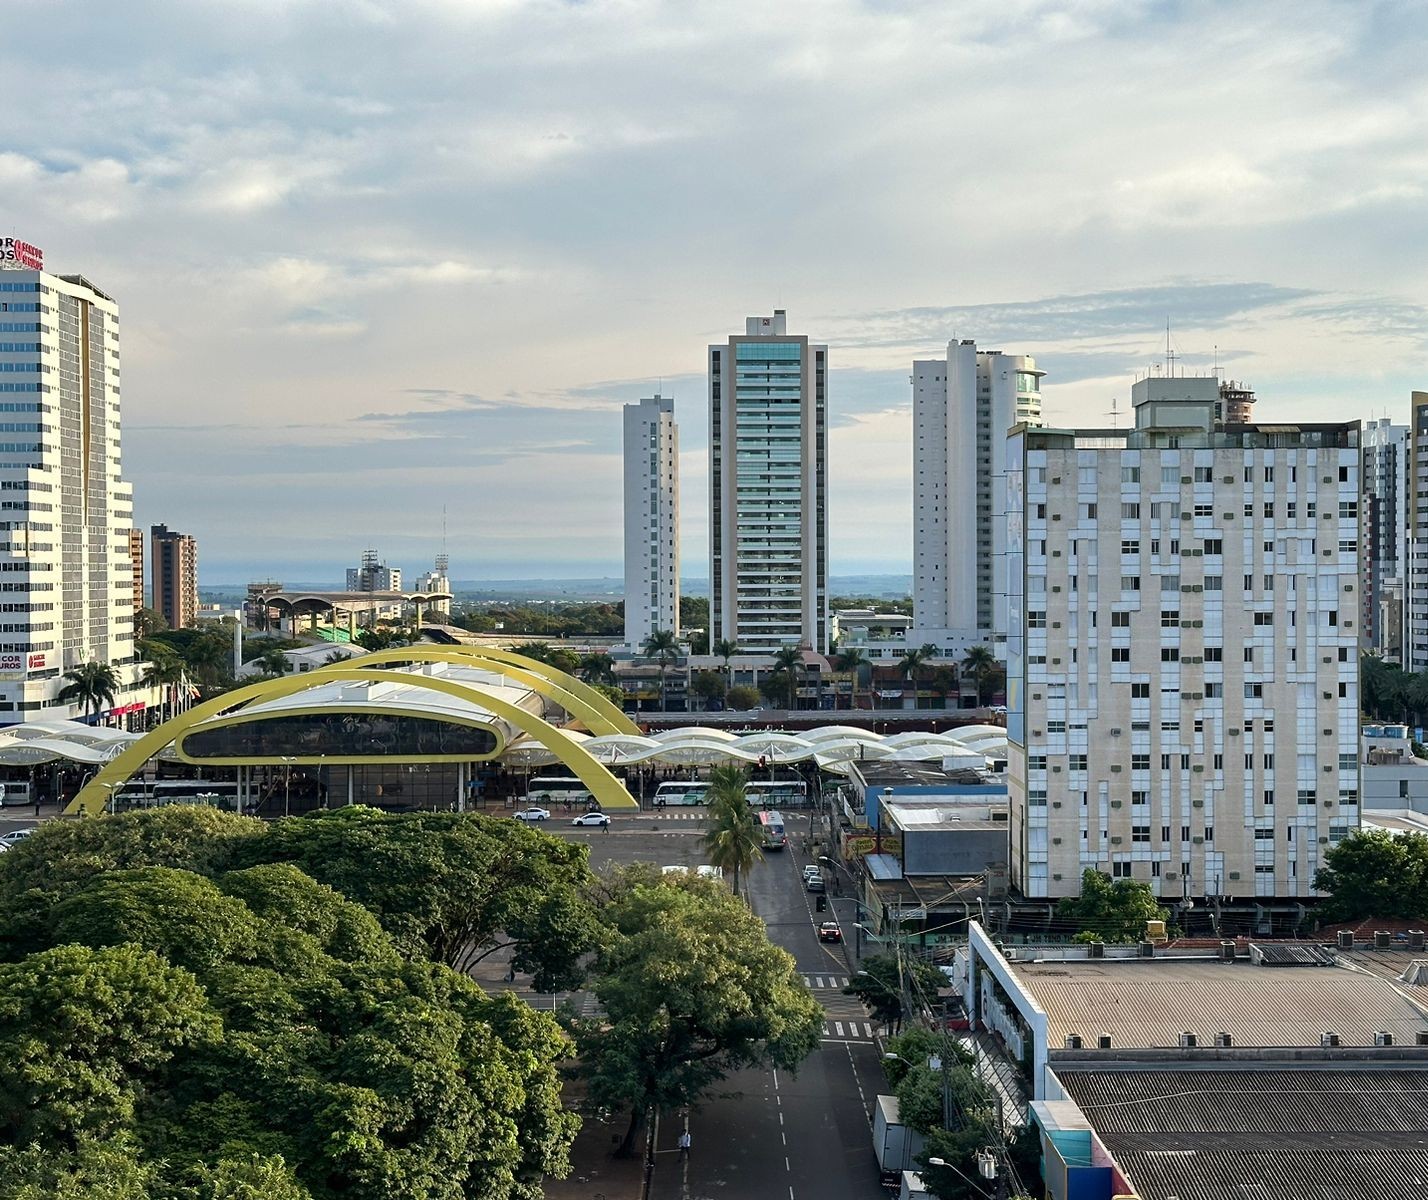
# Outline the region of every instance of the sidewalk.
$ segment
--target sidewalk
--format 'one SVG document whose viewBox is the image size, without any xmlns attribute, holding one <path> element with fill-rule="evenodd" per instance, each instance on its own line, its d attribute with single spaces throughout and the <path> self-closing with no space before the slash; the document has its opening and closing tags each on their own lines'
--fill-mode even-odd
<svg viewBox="0 0 1428 1200">
<path fill-rule="evenodd" d="M 599 1120 L 592 1114 L 581 1112 L 583 1123 L 571 1150 L 572 1172 L 565 1181 L 546 1177 L 541 1184 L 546 1200 L 641 1200 L 644 1186 L 644 1153 L 646 1128 L 640 1131 L 635 1157 L 618 1159 L 612 1156 L 627 1128 L 628 1114 L 620 1114 L 610 1121 Z M 584 1085 L 579 1081 L 569 1081 L 563 1091 L 563 1103 L 579 1112 L 583 1107 Z"/>
</svg>

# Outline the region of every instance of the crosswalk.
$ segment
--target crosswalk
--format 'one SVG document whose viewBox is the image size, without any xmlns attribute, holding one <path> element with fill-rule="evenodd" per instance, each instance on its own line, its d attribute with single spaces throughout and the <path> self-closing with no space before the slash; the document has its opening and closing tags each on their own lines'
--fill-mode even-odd
<svg viewBox="0 0 1428 1200">
<path fill-rule="evenodd" d="M 874 1038 L 874 1031 L 872 1023 L 855 1021 L 826 1021 L 823 1026 L 823 1036 L 824 1040 L 867 1041 L 871 1042 Z"/>
<path fill-rule="evenodd" d="M 807 987 L 821 989 L 842 989 L 849 986 L 849 977 L 832 975 L 827 976 L 819 975 L 803 975 L 803 981 Z"/>
</svg>

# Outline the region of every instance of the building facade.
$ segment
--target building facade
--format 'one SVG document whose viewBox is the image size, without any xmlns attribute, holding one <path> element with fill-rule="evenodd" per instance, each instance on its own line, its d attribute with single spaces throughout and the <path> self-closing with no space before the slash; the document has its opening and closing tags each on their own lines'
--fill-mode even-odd
<svg viewBox="0 0 1428 1200">
<path fill-rule="evenodd" d="M 44 718 L 83 718 L 83 705 L 58 700 L 66 672 L 90 662 L 112 665 L 118 685 L 113 706 L 100 712 L 102 720 L 137 715 L 151 692 L 139 682 L 144 670 L 135 653 L 133 569 L 128 531 L 132 526 L 132 491 L 120 472 L 120 334 L 117 302 L 80 275 L 57 276 L 43 270 L 38 250 L 29 253 L 0 261 L 0 391 L 5 418 L 0 436 L 0 563 L 6 596 L 0 610 L 0 725 Z"/>
<path fill-rule="evenodd" d="M 127 531 L 127 543 L 132 579 L 133 610 L 136 620 L 140 610 L 145 606 L 145 564 L 144 535 L 142 529 L 132 528 Z"/>
<path fill-rule="evenodd" d="M 1041 372 L 1032 357 L 978 350 L 973 341 L 949 342 L 945 358 L 914 361 L 912 378 L 914 423 L 914 621 L 910 645 L 932 644 L 955 653 L 971 642 L 985 641 L 999 647 L 1005 640 L 1007 628 L 1006 594 L 1003 586 L 1006 527 L 1006 432 L 1016 424 L 1041 425 Z"/>
<path fill-rule="evenodd" d="M 348 568 L 346 572 L 346 591 L 351 592 L 398 592 L 402 590 L 402 573 L 400 568 L 393 568 L 381 563 L 376 550 L 367 550 L 363 552 L 361 565 L 356 568 Z"/>
<path fill-rule="evenodd" d="M 1402 665 L 1406 670 L 1417 672 L 1428 670 L 1428 392 L 1414 390 L 1411 394 L 1408 451 L 1409 473 L 1408 521 L 1409 555 L 1405 627 Z"/>
<path fill-rule="evenodd" d="M 711 568 L 711 642 L 726 639 L 745 651 L 767 652 L 801 644 L 826 654 L 829 640 L 827 578 L 827 347 L 787 333 L 785 312 L 777 309 L 771 317 L 748 317 L 745 334 L 709 348 Z"/>
<path fill-rule="evenodd" d="M 196 622 L 198 606 L 197 565 L 197 541 L 193 536 L 168 529 L 166 525 L 154 525 L 150 531 L 150 565 L 152 589 L 152 608 L 163 616 L 169 627 L 175 629 L 187 628 Z"/>
<path fill-rule="evenodd" d="M 1154 378 L 1136 383 L 1134 430 L 1056 430 L 1019 427 L 1010 435 L 1008 589 L 1012 631 L 1008 641 L 1008 723 L 1013 885 L 1031 898 L 1075 895 L 1084 868 L 1144 881 L 1166 900 L 1200 897 L 1308 897 L 1324 849 L 1359 826 L 1358 667 L 1360 458 L 1358 425 L 1216 425 L 1214 379 Z"/>
<path fill-rule="evenodd" d="M 421 574 L 417 580 L 415 590 L 420 593 L 450 593 L 449 558 L 447 554 L 443 553 L 436 556 L 432 570 Z M 432 602 L 427 611 L 449 615 L 451 610 L 451 599 L 440 599 Z"/>
<path fill-rule="evenodd" d="M 679 439 L 672 398 L 657 395 L 623 407 L 624 505 L 624 582 L 625 644 L 637 652 L 656 630 L 679 634 L 680 567 L 679 506 Z"/>
<path fill-rule="evenodd" d="M 1360 641 L 1363 649 L 1394 661 L 1401 661 L 1404 626 L 1404 588 L 1408 565 L 1409 475 L 1409 428 L 1383 417 L 1364 426 L 1362 441 L 1362 519 L 1364 576 L 1360 620 Z"/>
</svg>

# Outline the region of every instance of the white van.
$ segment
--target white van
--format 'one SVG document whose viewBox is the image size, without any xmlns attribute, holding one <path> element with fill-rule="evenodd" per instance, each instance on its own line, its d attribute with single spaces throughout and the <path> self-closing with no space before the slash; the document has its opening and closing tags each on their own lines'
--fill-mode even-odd
<svg viewBox="0 0 1428 1200">
<path fill-rule="evenodd" d="M 15 806 L 19 807 L 28 806 L 34 803 L 30 784 L 25 781 L 2 781 L 0 785 L 0 807 Z"/>
</svg>

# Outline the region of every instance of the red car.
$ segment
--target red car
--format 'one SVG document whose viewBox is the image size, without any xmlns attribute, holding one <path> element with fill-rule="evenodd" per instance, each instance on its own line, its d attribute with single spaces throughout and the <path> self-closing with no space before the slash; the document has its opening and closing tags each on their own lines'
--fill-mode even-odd
<svg viewBox="0 0 1428 1200">
<path fill-rule="evenodd" d="M 820 941 L 838 943 L 842 941 L 841 929 L 835 921 L 824 922 L 819 926 L 818 935 Z"/>
</svg>

